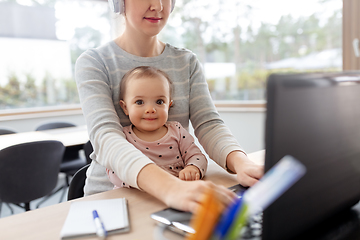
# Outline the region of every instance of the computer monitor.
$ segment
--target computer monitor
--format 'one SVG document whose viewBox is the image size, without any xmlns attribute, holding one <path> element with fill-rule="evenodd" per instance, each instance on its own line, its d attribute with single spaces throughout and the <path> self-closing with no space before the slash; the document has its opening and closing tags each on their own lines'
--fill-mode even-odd
<svg viewBox="0 0 360 240">
<path fill-rule="evenodd" d="M 267 171 L 286 155 L 292 155 L 306 166 L 307 172 L 304 176 L 263 212 L 263 240 L 271 240 L 292 239 L 327 218 L 343 210 L 348 209 L 359 201 L 360 197 L 360 72 L 341 72 L 337 73 L 274 74 L 269 76 L 267 84 L 267 109 L 265 141 L 265 171 Z"/>
</svg>

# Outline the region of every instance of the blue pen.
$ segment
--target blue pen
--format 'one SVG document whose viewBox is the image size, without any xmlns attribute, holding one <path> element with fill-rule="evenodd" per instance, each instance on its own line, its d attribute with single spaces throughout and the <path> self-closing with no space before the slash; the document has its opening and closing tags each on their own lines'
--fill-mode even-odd
<svg viewBox="0 0 360 240">
<path fill-rule="evenodd" d="M 214 231 L 213 235 L 213 239 L 219 239 L 217 240 L 223 239 L 229 230 L 235 218 L 238 214 L 239 210 L 241 209 L 242 203 L 242 198 L 243 194 L 242 192 L 238 199 L 227 208 L 222 216 L 219 221 Z"/>
<path fill-rule="evenodd" d="M 96 210 L 94 210 L 93 213 L 93 217 L 96 228 L 96 232 L 97 236 L 103 239 L 107 236 L 107 232 L 105 228 L 103 223 L 102 223 Z"/>
</svg>

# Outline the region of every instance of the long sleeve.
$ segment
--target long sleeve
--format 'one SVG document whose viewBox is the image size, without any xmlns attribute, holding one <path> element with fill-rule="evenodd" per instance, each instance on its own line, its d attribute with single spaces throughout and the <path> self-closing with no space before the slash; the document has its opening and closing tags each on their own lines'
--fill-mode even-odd
<svg viewBox="0 0 360 240">
<path fill-rule="evenodd" d="M 96 161 L 101 165 L 109 169 L 113 169 L 118 176 L 132 186 L 137 187 L 137 175 L 144 166 L 153 162 L 144 155 L 132 145 L 128 143 L 123 133 L 119 118 L 114 106 L 114 102 L 112 98 L 114 85 L 113 87 L 109 78 L 110 67 L 105 65 L 106 61 L 100 61 L 103 57 L 98 52 L 92 51 L 88 51 L 81 55 L 76 64 L 76 79 L 83 113 L 88 127 L 89 137 L 93 145 L 94 151 L 91 158 Z"/>
<path fill-rule="evenodd" d="M 189 96 L 190 100 L 190 119 L 194 129 L 195 134 L 199 141 L 210 158 L 216 162 L 226 170 L 226 158 L 229 153 L 236 150 L 244 152 L 237 141 L 223 121 L 220 117 L 211 98 L 200 62 L 195 57 L 191 59 L 190 88 L 190 92 Z"/>
<path fill-rule="evenodd" d="M 176 122 L 176 126 L 179 137 L 179 148 L 182 155 L 183 161 L 184 159 L 185 166 L 192 165 L 196 166 L 199 170 L 200 171 L 201 179 L 205 176 L 207 169 L 208 162 L 205 155 L 204 155 L 195 143 L 194 139 L 189 132 L 182 127 L 181 124 Z"/>
</svg>

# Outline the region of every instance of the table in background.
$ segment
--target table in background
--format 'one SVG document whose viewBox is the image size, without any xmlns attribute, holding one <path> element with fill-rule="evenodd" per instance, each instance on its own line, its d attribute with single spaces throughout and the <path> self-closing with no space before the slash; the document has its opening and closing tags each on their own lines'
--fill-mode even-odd
<svg viewBox="0 0 360 240">
<path fill-rule="evenodd" d="M 19 133 L 3 135 L 0 136 L 0 150 L 12 145 L 29 142 L 47 140 L 57 140 L 63 143 L 65 147 L 69 147 L 73 146 L 84 145 L 89 139 L 87 129 L 85 125 L 84 126 L 80 126 L 54 129 L 41 131 L 23 132 Z"/>
<path fill-rule="evenodd" d="M 23 240 L 32 239 L 36 240 L 43 239 L 49 240 L 56 239 L 60 239 L 60 232 L 64 223 L 70 207 L 71 202 L 76 201 L 85 201 L 92 200 L 109 199 L 125 197 L 128 201 L 130 224 L 131 229 L 129 233 L 111 235 L 106 239 L 110 240 L 119 239 L 143 240 L 153 239 L 154 232 L 157 228 L 155 221 L 150 218 L 150 214 L 160 210 L 166 208 L 165 204 L 148 194 L 135 189 L 121 188 L 93 195 L 35 210 L 0 219 L 0 239 L 19 239 Z M 237 184 L 236 176 L 228 173 L 214 162 L 210 162 L 205 180 L 210 180 L 215 183 L 228 187 Z M 260 164 L 263 163 L 264 155 L 264 151 L 261 151 L 249 154 L 249 158 Z M 171 239 L 184 239 L 179 235 L 166 230 L 165 236 Z M 94 237 L 88 239 L 98 239 Z"/>
</svg>

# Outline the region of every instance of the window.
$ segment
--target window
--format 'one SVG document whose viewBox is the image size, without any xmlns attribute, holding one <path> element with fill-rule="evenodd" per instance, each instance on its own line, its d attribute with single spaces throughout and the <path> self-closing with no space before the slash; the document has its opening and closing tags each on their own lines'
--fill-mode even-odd
<svg viewBox="0 0 360 240">
<path fill-rule="evenodd" d="M 109 9 L 106 1 L 74 1 L 60 0 L 56 1 L 50 0 L 25 0 L 11 1 L 0 1 L 0 21 L 6 24 L 0 24 L 0 109 L 10 109 L 79 104 L 78 94 L 74 77 L 74 65 L 77 58 L 82 52 L 91 47 L 95 47 L 110 40 Z"/>
<path fill-rule="evenodd" d="M 175 9 L 166 28 L 161 32 L 160 39 L 176 46 L 187 48 L 195 52 L 203 65 L 211 94 L 214 100 L 265 100 L 265 81 L 269 74 L 275 72 L 342 71 L 342 0 L 257 0 L 177 0 Z M 54 0 L 0 0 L 0 19 L 8 24 L 0 24 L 0 109 L 7 109 L 65 105 L 78 103 L 78 95 L 73 75 L 75 59 L 88 48 L 99 46 L 116 36 L 115 32 L 121 31 L 121 17 L 116 18 L 109 11 L 107 1 L 101 0 L 94 1 Z"/>
<path fill-rule="evenodd" d="M 264 0 L 255 1 L 251 0 L 211 0 L 184 0 L 176 2 L 176 8 L 170 19 L 168 28 L 162 34 L 163 39 L 176 45 L 185 47 L 195 52 L 203 64 L 210 91 L 214 100 L 264 100 L 266 79 L 269 74 L 275 72 L 287 72 L 338 71 L 342 70 L 342 0 L 274 0 L 270 1 Z"/>
</svg>

